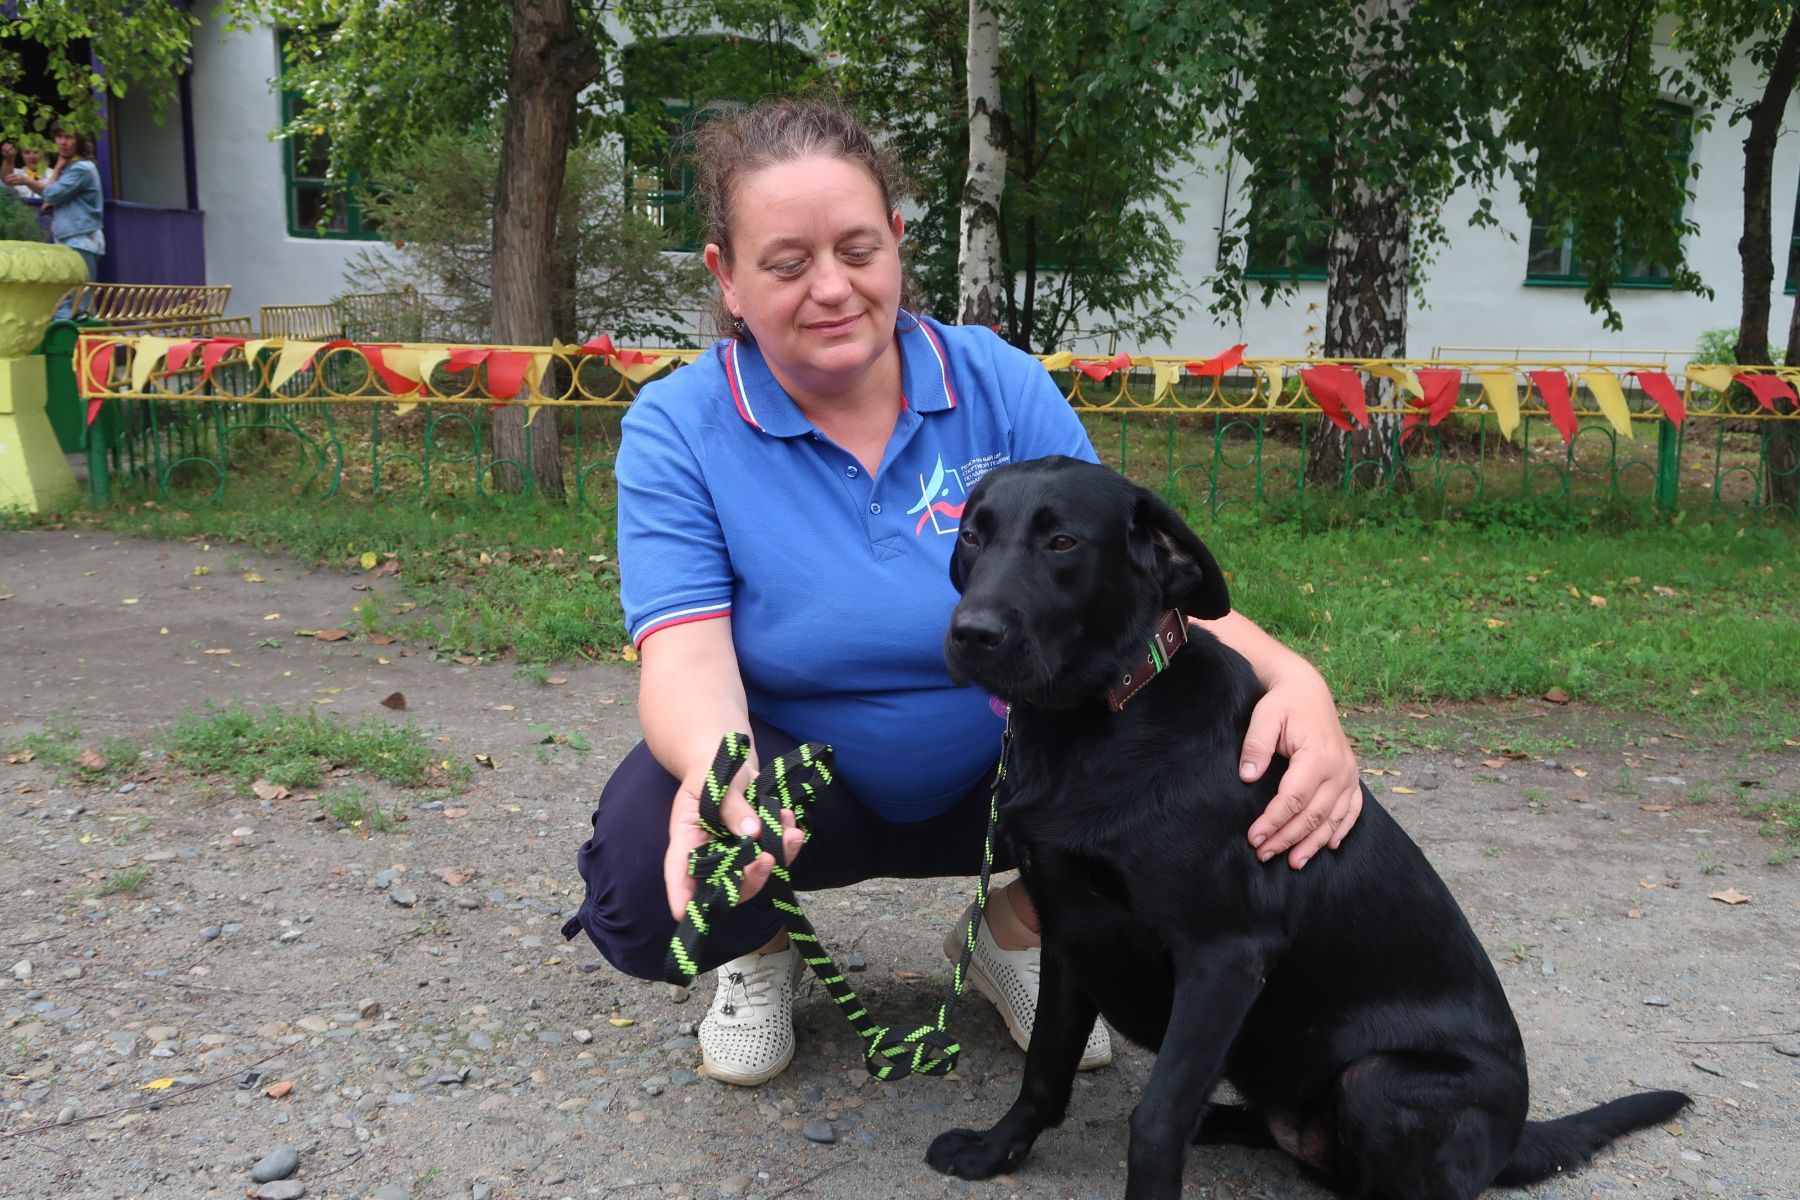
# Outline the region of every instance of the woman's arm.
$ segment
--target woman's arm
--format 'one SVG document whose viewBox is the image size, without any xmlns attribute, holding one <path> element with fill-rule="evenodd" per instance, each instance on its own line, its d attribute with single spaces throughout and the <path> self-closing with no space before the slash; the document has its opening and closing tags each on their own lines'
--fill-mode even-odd
<svg viewBox="0 0 1800 1200">
<path fill-rule="evenodd" d="M 1273 802 L 1249 829 L 1249 839 L 1263 862 L 1286 850 L 1291 867 L 1301 868 L 1323 847 L 1336 848 L 1361 814 L 1361 786 L 1355 756 L 1339 720 L 1335 703 L 1320 673 L 1304 658 L 1281 644 L 1243 615 L 1233 611 L 1222 619 L 1198 622 L 1248 659 L 1267 692 L 1254 711 L 1241 755 L 1240 774 L 1247 782 L 1260 778 L 1276 753 L 1289 758 Z"/>
<path fill-rule="evenodd" d="M 724 733 L 750 733 L 748 708 L 728 619 L 711 619 L 670 626 L 654 632 L 642 642 L 639 702 L 641 728 L 648 748 L 665 770 L 681 781 L 673 800 L 664 872 L 671 912 L 679 919 L 695 889 L 687 870 L 688 854 L 711 838 L 698 821 L 700 791 Z M 743 797 L 743 787 L 759 770 L 754 750 L 747 765 L 734 780 L 721 811 L 727 826 L 750 837 L 760 830 L 760 823 Z M 763 852 L 746 870 L 743 898 L 755 895 L 768 880 L 774 858 Z M 798 855 L 802 839 L 790 812 L 782 810 L 783 842 L 789 863 Z"/>
</svg>

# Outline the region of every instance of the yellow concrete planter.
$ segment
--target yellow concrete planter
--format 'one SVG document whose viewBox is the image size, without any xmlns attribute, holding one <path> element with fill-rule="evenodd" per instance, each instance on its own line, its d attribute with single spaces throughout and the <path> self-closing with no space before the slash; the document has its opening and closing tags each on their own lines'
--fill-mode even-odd
<svg viewBox="0 0 1800 1200">
<path fill-rule="evenodd" d="M 64 247 L 24 242 L 0 242 L 0 509 L 16 509 L 36 513 L 66 506 L 79 499 L 79 489 L 46 416 L 45 359 L 32 352 L 39 346 L 62 294 L 86 280 L 86 269 L 79 255 Z"/>
</svg>

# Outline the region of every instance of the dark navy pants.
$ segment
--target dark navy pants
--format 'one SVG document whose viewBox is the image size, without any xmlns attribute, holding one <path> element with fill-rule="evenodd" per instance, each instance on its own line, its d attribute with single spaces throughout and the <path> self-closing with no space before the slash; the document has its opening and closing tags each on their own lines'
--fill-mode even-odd
<svg viewBox="0 0 1800 1200">
<path fill-rule="evenodd" d="M 579 848 L 578 866 L 587 888 L 578 916 L 579 924 L 613 967 L 638 978 L 660 979 L 675 923 L 670 913 L 663 875 L 670 811 L 679 782 L 661 767 L 642 742 L 621 763 L 605 785 L 592 818 L 592 836 Z M 840 784 L 809 810 L 809 841 L 793 865 L 794 886 L 801 892 L 841 887 L 871 878 L 920 878 L 976 875 L 980 869 L 992 782 L 990 774 L 942 815 L 923 822 L 895 825 L 870 813 Z M 781 928 L 780 918 L 764 893 L 715 920 L 699 966 L 702 972 L 768 943 Z M 796 738 L 755 720 L 751 731 L 760 764 L 797 748 Z M 1011 855 L 997 843 L 995 870 L 1011 869 Z"/>
</svg>

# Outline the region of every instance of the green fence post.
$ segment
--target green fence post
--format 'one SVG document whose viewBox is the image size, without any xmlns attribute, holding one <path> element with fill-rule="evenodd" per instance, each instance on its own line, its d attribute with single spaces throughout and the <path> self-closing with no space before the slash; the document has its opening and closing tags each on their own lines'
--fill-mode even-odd
<svg viewBox="0 0 1800 1200">
<path fill-rule="evenodd" d="M 1678 504 L 1680 453 L 1680 434 L 1673 422 L 1666 419 L 1658 423 L 1658 440 L 1654 500 L 1658 507 L 1668 513 L 1674 513 Z"/>
</svg>

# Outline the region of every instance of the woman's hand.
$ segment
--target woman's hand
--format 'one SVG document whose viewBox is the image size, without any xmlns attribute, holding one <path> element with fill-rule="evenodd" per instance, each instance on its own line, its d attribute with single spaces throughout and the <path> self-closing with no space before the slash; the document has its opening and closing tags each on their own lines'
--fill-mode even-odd
<svg viewBox="0 0 1800 1200">
<path fill-rule="evenodd" d="M 1301 662 L 1305 670 L 1293 669 L 1271 684 L 1253 712 L 1241 755 L 1240 776 L 1247 782 L 1261 778 L 1276 753 L 1289 758 L 1273 802 L 1250 828 L 1249 839 L 1263 862 L 1287 850 L 1290 867 L 1303 868 L 1322 846 L 1336 849 L 1362 812 L 1362 792 L 1355 756 L 1339 720 L 1329 689 L 1315 670 Z"/>
<path fill-rule="evenodd" d="M 688 873 L 689 854 L 712 839 L 699 820 L 699 800 L 708 767 L 684 779 L 677 791 L 671 813 L 669 846 L 664 858 L 665 881 L 672 915 L 679 922 L 695 892 L 695 883 Z M 721 805 L 721 817 L 727 827 L 747 837 L 755 837 L 761 830 L 761 823 L 744 797 L 744 787 L 757 771 L 754 755 L 732 780 L 726 799 Z M 746 868 L 739 902 L 755 896 L 769 880 L 775 862 L 772 855 L 762 851 Z M 783 846 L 787 863 L 792 865 L 805 840 L 791 811 L 785 808 L 780 813 Z"/>
</svg>

